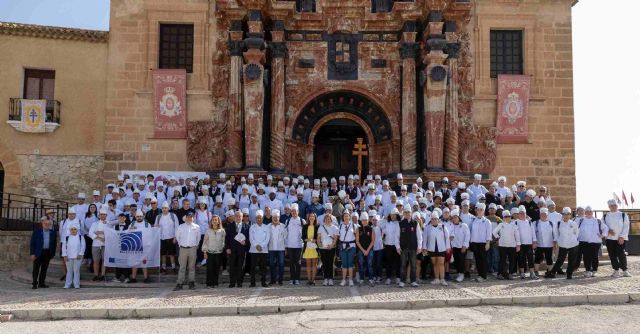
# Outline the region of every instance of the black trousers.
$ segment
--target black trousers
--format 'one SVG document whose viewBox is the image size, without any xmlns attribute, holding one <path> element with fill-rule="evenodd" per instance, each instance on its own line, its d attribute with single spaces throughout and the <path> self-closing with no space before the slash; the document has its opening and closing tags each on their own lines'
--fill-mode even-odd
<svg viewBox="0 0 640 334">
<path fill-rule="evenodd" d="M 458 274 L 464 273 L 465 253 L 462 253 L 462 248 L 457 248 L 453 247 L 453 253 L 454 265 Z"/>
<path fill-rule="evenodd" d="M 568 254 L 568 262 L 566 273 L 567 277 L 571 277 L 574 270 L 574 264 L 576 261 L 579 252 L 579 248 L 580 247 L 576 246 L 571 248 L 565 248 L 559 247 L 558 258 L 557 256 L 556 262 L 551 271 L 554 274 L 560 271 Z"/>
<path fill-rule="evenodd" d="M 331 249 L 319 249 L 320 256 L 322 263 L 322 270 L 324 279 L 334 279 L 334 266 L 335 252 L 335 248 Z"/>
<path fill-rule="evenodd" d="M 486 243 L 470 243 L 470 247 L 474 254 L 475 262 L 477 271 L 479 276 L 485 279 L 487 278 L 487 252 L 485 248 Z"/>
<path fill-rule="evenodd" d="M 131 268 L 115 268 L 115 277 L 120 280 L 129 278 L 131 274 Z"/>
<path fill-rule="evenodd" d="M 40 256 L 36 258 L 33 262 L 32 279 L 33 277 L 32 285 L 35 286 L 40 285 L 44 285 L 49 264 L 50 260 L 54 255 L 53 252 L 47 249 L 43 249 Z"/>
<path fill-rule="evenodd" d="M 243 266 L 244 266 L 246 251 L 232 251 L 229 257 L 229 268 L 230 284 L 242 284 L 244 275 Z"/>
<path fill-rule="evenodd" d="M 251 264 L 252 264 L 250 276 L 251 278 L 251 284 L 255 284 L 255 277 L 259 267 L 261 278 L 261 283 L 266 284 L 267 267 L 268 257 L 268 253 L 251 253 Z"/>
<path fill-rule="evenodd" d="M 625 253 L 625 249 L 626 241 L 621 245 L 619 245 L 617 240 L 606 240 L 607 251 L 609 255 L 611 262 L 612 268 L 615 270 L 621 269 L 625 272 L 627 269 L 627 258 Z"/>
<path fill-rule="evenodd" d="M 553 258 L 552 260 L 553 248 L 551 247 L 538 247 L 535 252 L 535 263 L 537 264 L 541 264 L 544 257 L 546 264 L 548 268 L 548 272 L 553 264 Z"/>
<path fill-rule="evenodd" d="M 528 269 L 533 269 L 534 267 L 533 254 L 532 245 L 528 245 L 522 244 L 520 247 L 520 251 L 518 254 L 518 262 L 519 268 L 523 269 L 524 272 L 528 271 Z"/>
<path fill-rule="evenodd" d="M 499 270 L 498 272 L 504 276 L 515 273 L 517 269 L 517 255 L 515 247 L 498 247 L 500 257 L 499 264 Z M 508 262 L 508 268 L 507 265 L 507 260 Z"/>
<path fill-rule="evenodd" d="M 301 268 L 300 261 L 302 250 L 302 248 L 287 248 L 288 255 L 290 264 L 290 280 L 300 281 L 300 274 Z"/>
<path fill-rule="evenodd" d="M 598 252 L 602 245 L 601 243 L 596 243 L 580 242 L 579 244 L 580 252 L 582 255 L 584 263 L 585 271 L 589 271 L 596 272 L 598 268 L 599 264 Z"/>
<path fill-rule="evenodd" d="M 201 235 L 201 240 L 200 238 L 199 244 L 197 248 L 196 259 L 196 264 L 198 264 L 199 265 L 204 258 L 204 254 L 202 250 L 202 246 L 204 239 L 204 235 Z"/>
<path fill-rule="evenodd" d="M 219 276 L 222 254 L 220 253 L 209 253 L 208 251 L 207 256 L 208 258 L 206 266 L 206 286 L 217 286 L 219 282 Z"/>
<path fill-rule="evenodd" d="M 386 269 L 386 273 L 387 279 L 396 278 L 400 277 L 400 260 L 395 246 L 388 245 L 384 245 L 384 257 Z"/>
</svg>

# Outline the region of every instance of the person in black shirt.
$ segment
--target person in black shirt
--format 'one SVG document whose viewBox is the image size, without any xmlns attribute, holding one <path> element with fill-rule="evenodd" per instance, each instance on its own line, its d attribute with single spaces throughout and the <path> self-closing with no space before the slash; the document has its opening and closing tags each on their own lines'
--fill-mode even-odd
<svg viewBox="0 0 640 334">
<path fill-rule="evenodd" d="M 145 216 L 145 220 L 148 224 L 153 226 L 155 224 L 156 218 L 156 217 L 162 213 L 162 211 L 158 206 L 158 200 L 154 197 L 151 201 L 151 209 L 146 212 Z"/>
<path fill-rule="evenodd" d="M 374 283 L 373 258 L 374 258 L 372 250 L 376 236 L 371 225 L 369 225 L 369 216 L 367 212 L 362 212 L 360 216 L 361 227 L 357 229 L 356 236 L 356 243 L 358 251 L 359 267 L 359 280 L 358 284 L 361 285 L 364 280 L 365 274 L 365 268 L 369 275 L 369 285 L 373 287 Z"/>
<path fill-rule="evenodd" d="M 177 214 L 179 224 L 183 224 L 184 222 L 184 218 L 189 211 L 195 215 L 195 211 L 191 206 L 189 199 L 185 198 L 182 201 L 182 208 L 176 210 L 176 216 Z"/>
<path fill-rule="evenodd" d="M 131 268 L 115 268 L 115 276 L 112 282 L 121 282 L 128 283 L 131 272 Z M 128 230 L 130 223 L 127 216 L 123 212 L 118 217 L 118 223 L 113 227 L 117 231 L 123 231 Z"/>
<path fill-rule="evenodd" d="M 422 232 L 417 221 L 412 219 L 411 207 L 405 205 L 403 212 L 403 218 L 399 224 L 399 247 L 398 251 L 401 256 L 401 280 L 399 283 L 399 287 L 404 287 L 406 279 L 407 264 L 410 264 L 410 274 L 411 284 L 414 288 L 418 286 L 416 279 L 416 255 L 420 250 L 422 243 Z"/>
</svg>

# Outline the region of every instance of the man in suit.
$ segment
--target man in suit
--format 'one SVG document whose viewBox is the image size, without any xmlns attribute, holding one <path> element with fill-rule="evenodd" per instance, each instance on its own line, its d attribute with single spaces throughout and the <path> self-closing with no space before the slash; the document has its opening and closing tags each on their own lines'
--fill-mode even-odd
<svg viewBox="0 0 640 334">
<path fill-rule="evenodd" d="M 57 242 L 57 234 L 51 227 L 51 221 L 49 217 L 45 216 L 41 218 L 42 228 L 33 231 L 30 242 L 30 256 L 33 263 L 33 278 L 32 289 L 42 288 L 46 288 L 50 287 L 45 284 L 46 274 L 50 260 L 55 254 Z"/>
<path fill-rule="evenodd" d="M 226 250 L 229 260 L 230 288 L 236 287 L 242 287 L 243 277 L 243 266 L 249 243 L 249 225 L 243 223 L 243 213 L 239 210 L 234 213 L 234 222 L 226 226 L 226 240 L 225 244 L 227 248 Z M 244 237 L 236 237 L 241 233 Z"/>
</svg>

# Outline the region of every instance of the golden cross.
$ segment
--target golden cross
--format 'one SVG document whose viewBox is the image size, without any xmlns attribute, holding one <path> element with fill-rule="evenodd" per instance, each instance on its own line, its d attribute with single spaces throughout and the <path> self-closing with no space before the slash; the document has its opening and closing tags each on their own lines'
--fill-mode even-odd
<svg viewBox="0 0 640 334">
<path fill-rule="evenodd" d="M 364 156 L 368 156 L 367 145 L 363 143 L 363 138 L 357 138 L 357 142 L 354 146 L 354 151 L 353 149 L 352 154 L 353 156 L 357 156 L 358 162 L 358 174 L 361 180 L 362 178 L 362 159 Z"/>
</svg>

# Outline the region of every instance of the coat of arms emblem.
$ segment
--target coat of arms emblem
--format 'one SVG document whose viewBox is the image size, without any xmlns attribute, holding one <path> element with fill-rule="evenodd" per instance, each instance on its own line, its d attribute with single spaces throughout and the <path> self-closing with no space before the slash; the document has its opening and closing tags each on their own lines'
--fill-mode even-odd
<svg viewBox="0 0 640 334">
<path fill-rule="evenodd" d="M 509 124 L 514 124 L 517 120 L 523 116 L 523 104 L 518 93 L 513 92 L 508 95 L 503 108 L 502 112 L 502 116 L 508 120 Z"/>
<path fill-rule="evenodd" d="M 175 87 L 164 87 L 164 93 L 165 93 L 162 97 L 160 101 L 160 114 L 167 117 L 174 117 L 181 114 L 182 111 L 180 102 L 175 94 Z"/>
</svg>

